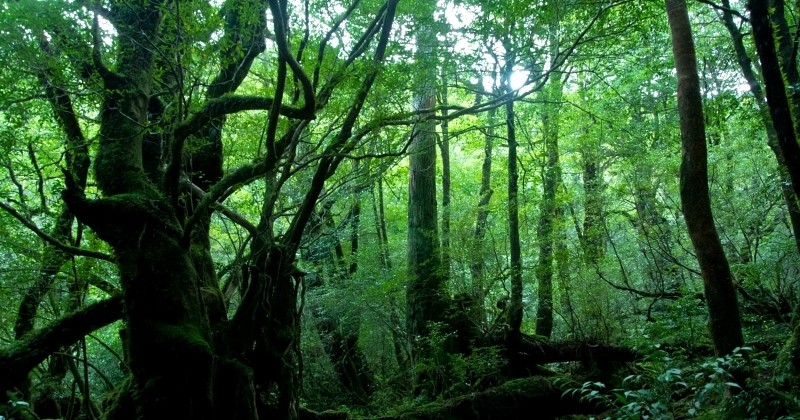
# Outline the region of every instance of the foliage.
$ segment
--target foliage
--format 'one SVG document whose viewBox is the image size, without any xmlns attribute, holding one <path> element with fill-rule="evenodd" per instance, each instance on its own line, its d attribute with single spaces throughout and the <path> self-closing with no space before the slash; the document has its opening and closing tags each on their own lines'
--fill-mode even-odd
<svg viewBox="0 0 800 420">
<path fill-rule="evenodd" d="M 697 360 L 670 353 L 653 345 L 643 361 L 634 368 L 637 373 L 622 378 L 619 388 L 609 389 L 605 383 L 596 381 L 584 382 L 580 387 L 567 389 L 563 395 L 577 396 L 583 401 L 590 402 L 606 407 L 608 415 L 614 418 L 712 418 L 716 417 L 737 418 L 794 418 L 800 400 L 774 388 L 760 378 L 769 362 L 763 359 L 764 354 L 755 354 L 750 347 L 737 348 L 735 352 L 727 356 Z"/>
<path fill-rule="evenodd" d="M 214 184 L 202 174 L 200 154 L 216 141 L 221 177 L 260 166 L 281 136 L 290 141 L 271 169 L 227 186 L 214 197 L 207 228 L 185 248 L 208 263 L 184 273 L 204 272 L 211 283 L 198 287 L 162 288 L 166 282 L 190 277 L 165 275 L 167 263 L 150 271 L 163 277 L 142 295 L 187 303 L 193 293 L 221 298 L 222 325 L 228 325 L 245 303 L 261 239 L 266 247 L 291 258 L 263 266 L 290 271 L 296 299 L 266 299 L 253 313 L 282 304 L 297 310 L 299 333 L 291 343 L 301 356 L 293 362 L 302 381 L 302 404 L 318 410 L 334 407 L 369 416 L 483 391 L 504 382 L 510 370 L 505 349 L 485 342 L 504 334 L 509 312 L 501 303 L 510 295 L 507 202 L 508 153 L 503 102 L 513 98 L 518 132 L 519 201 L 525 318 L 521 332 L 532 333 L 538 307 L 536 263 L 548 240 L 538 234 L 546 172 L 545 121 L 557 116 L 560 178 L 555 196 L 553 279 L 554 339 L 629 346 L 645 354 L 645 360 L 630 367 L 613 366 L 565 393 L 608 408 L 610 417 L 776 417 L 800 413 L 797 397 L 772 387 L 786 379 L 773 360 L 792 332 L 791 313 L 800 298 L 800 259 L 783 190 L 785 179 L 768 144 L 763 115 L 743 79 L 729 34 L 708 2 L 691 2 L 708 137 L 710 191 L 716 223 L 738 289 L 747 346 L 724 358 L 696 357 L 709 352 L 708 317 L 696 258 L 684 226 L 679 195 L 680 136 L 675 101 L 675 78 L 663 5 L 659 2 L 509 1 L 400 2 L 384 60 L 372 62 L 375 39 L 353 50 L 361 36 L 374 36 L 383 1 L 287 2 L 287 45 L 309 77 L 320 71 L 315 93 L 331 92 L 308 122 L 281 114 L 271 126 L 269 106 L 225 113 L 188 137 L 176 160 L 166 146 L 181 126 L 215 100 L 237 97 L 274 98 L 280 77 L 274 21 L 264 2 L 163 1 L 163 33 L 138 45 L 158 53 L 151 73 L 153 108 L 137 127 L 149 140 L 158 139 L 158 165 L 150 183 L 155 194 L 137 203 L 143 209 L 160 200 L 171 206 L 170 214 L 180 231 Z M 0 4 L 0 204 L 0 251 L 0 332 L 0 352 L 15 347 L 17 322 L 25 295 L 38 294 L 33 333 L 81 307 L 131 289 L 116 259 L 120 255 L 88 224 L 70 219 L 57 239 L 71 251 L 59 250 L 41 234 L 55 236 L 61 217 L 71 217 L 62 198 L 73 151 L 84 147 L 95 163 L 100 152 L 104 96 L 121 93 L 105 86 L 101 69 L 116 70 L 127 43 L 111 10 L 129 2 L 96 1 L 13 2 Z M 407 335 L 408 147 L 415 125 L 410 103 L 421 74 L 441 75 L 438 104 L 447 100 L 451 204 L 437 216 L 449 218 L 449 257 L 446 298 L 471 296 L 477 304 L 461 310 L 479 337 L 461 352 L 458 333 L 436 323 L 418 342 L 427 351 L 414 355 Z M 0 413 L 7 418 L 38 410 L 36 396 L 69 397 L 69 412 L 78 415 L 85 397 L 102 411 L 105 396 L 118 393 L 131 374 L 129 348 L 117 322 L 57 351 L 31 373 L 30 396 L 15 394 L 0 401 Z M 365 357 L 355 371 L 367 373 L 373 382 L 366 396 L 351 392 L 338 370 L 343 361 L 326 347 L 340 333 L 351 340 L 348 349 Z M 246 66 L 238 65 L 250 32 L 233 30 L 233 4 L 245 5 L 241 22 L 255 24 L 268 15 L 268 28 L 254 45 L 265 48 Z M 84 141 L 77 146 L 47 96 L 49 86 L 68 99 Z M 348 138 L 335 144 L 364 80 L 374 69 L 379 72 Z M 198 353 L 231 343 L 217 335 L 211 345 L 191 329 L 172 325 L 166 335 L 189 343 Z M 219 98 L 210 98 L 225 67 L 247 68 L 240 85 Z M 435 30 L 439 44 L 431 59 L 416 59 L 416 37 L 424 27 Z M 292 72 L 285 79 L 284 106 L 302 106 L 302 84 Z M 487 142 L 491 164 L 490 200 L 478 208 Z M 167 192 L 164 172 L 172 159 L 180 163 L 179 188 Z M 306 227 L 295 228 L 313 185 L 318 188 Z M 511 96 L 501 96 L 502 78 L 529 79 Z M 104 197 L 91 170 L 84 190 L 88 201 Z M 478 241 L 475 224 L 481 211 L 487 211 L 485 236 Z M 128 246 L 145 244 L 145 230 L 121 238 Z M 745 50 L 754 58 L 746 20 L 735 18 L 745 34 Z M 438 139 L 445 137 L 442 109 L 435 116 Z M 101 252 L 107 259 L 69 253 L 75 249 Z M 315 173 L 327 159 L 337 162 L 324 172 Z M 166 248 L 139 247 L 157 257 Z M 547 367 L 571 373 L 572 364 Z M 209 184 L 198 193 L 188 183 Z M 72 366 L 60 366 L 61 355 L 70 358 Z M 512 58 L 511 75 L 501 71 Z"/>
</svg>

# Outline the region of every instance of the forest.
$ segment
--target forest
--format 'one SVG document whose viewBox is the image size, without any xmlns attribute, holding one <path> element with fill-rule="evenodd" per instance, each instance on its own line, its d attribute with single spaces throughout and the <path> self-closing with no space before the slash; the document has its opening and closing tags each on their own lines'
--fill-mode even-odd
<svg viewBox="0 0 800 420">
<path fill-rule="evenodd" d="M 800 29 L 800 2 L 764 0 L 19 0 L 0 4 L 0 419 L 640 419 L 800 419 Z"/>
</svg>

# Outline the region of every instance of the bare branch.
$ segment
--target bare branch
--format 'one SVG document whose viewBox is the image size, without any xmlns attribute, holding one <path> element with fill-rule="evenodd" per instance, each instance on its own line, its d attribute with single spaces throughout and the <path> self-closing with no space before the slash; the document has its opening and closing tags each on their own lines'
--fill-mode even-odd
<svg viewBox="0 0 800 420">
<path fill-rule="evenodd" d="M 744 22 L 749 22 L 749 19 L 743 15 L 738 11 L 729 7 L 725 7 L 714 2 L 709 0 L 696 0 L 699 2 L 710 6 L 714 9 L 720 11 L 724 13 L 728 13 L 738 17 Z"/>
<path fill-rule="evenodd" d="M 38 228 L 32 221 L 28 219 L 11 206 L 4 202 L 0 201 L 0 207 L 23 224 L 25 226 L 38 236 L 50 244 L 62 251 L 71 255 L 90 257 L 110 262 L 114 262 L 114 257 L 104 253 L 71 246 L 63 243 Z"/>
</svg>

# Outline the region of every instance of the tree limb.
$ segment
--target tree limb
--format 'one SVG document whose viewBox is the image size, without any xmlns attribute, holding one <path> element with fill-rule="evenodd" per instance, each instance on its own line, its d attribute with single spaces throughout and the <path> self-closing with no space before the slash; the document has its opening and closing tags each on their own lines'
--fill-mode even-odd
<svg viewBox="0 0 800 420">
<path fill-rule="evenodd" d="M 23 380 L 32 369 L 61 348 L 70 345 L 91 332 L 108 325 L 122 318 L 122 297 L 118 295 L 90 305 L 78 311 L 66 316 L 39 330 L 30 334 L 23 339 L 0 351 L 0 364 L 3 368 L 3 373 L 0 377 L 0 392 L 8 389 Z"/>
<path fill-rule="evenodd" d="M 251 96 L 228 95 L 218 98 L 208 100 L 203 108 L 181 124 L 175 129 L 174 134 L 176 140 L 184 140 L 202 128 L 210 121 L 215 118 L 243 111 L 254 110 L 268 110 L 272 107 L 273 99 L 269 97 Z M 313 118 L 313 113 L 306 112 L 307 110 L 285 106 L 281 106 L 279 111 L 281 115 L 291 118 L 300 119 Z"/>
<path fill-rule="evenodd" d="M 42 239 L 62 251 L 72 255 L 89 257 L 111 262 L 114 262 L 114 258 L 107 254 L 101 252 L 80 248 L 65 244 L 38 228 L 35 224 L 5 202 L 0 201 L 0 207 L 23 224 L 25 226 Z"/>
<path fill-rule="evenodd" d="M 749 19 L 741 14 L 741 13 L 734 9 L 717 4 L 712 1 L 708 0 L 697 0 L 698 2 L 709 5 L 714 9 L 725 13 L 729 13 L 740 18 L 744 22 L 749 22 Z"/>
</svg>

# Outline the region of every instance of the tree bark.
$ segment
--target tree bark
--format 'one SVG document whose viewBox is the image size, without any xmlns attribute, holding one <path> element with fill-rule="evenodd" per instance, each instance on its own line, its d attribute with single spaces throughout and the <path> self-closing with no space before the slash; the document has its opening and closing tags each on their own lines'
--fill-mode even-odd
<svg viewBox="0 0 800 420">
<path fill-rule="evenodd" d="M 751 13 L 751 21 L 757 53 L 759 55 L 766 93 L 766 97 L 773 125 L 778 137 L 778 143 L 786 162 L 795 196 L 800 197 L 800 147 L 797 143 L 797 139 L 791 109 L 777 55 L 773 32 L 771 28 L 767 1 L 748 0 L 748 8 Z"/>
<path fill-rule="evenodd" d="M 680 119 L 682 146 L 682 156 L 680 186 L 682 209 L 689 233 L 701 270 L 709 313 L 711 336 L 718 356 L 729 354 L 743 343 L 739 310 L 731 272 L 715 227 L 709 199 L 705 130 L 699 80 L 689 17 L 684 0 L 666 0 L 666 7 L 672 38 L 672 44 L 678 78 L 678 110 Z"/>
<path fill-rule="evenodd" d="M 770 23 L 774 33 L 775 51 L 778 57 L 778 63 L 785 80 L 788 89 L 787 93 L 789 102 L 791 106 L 790 111 L 793 117 L 795 132 L 800 132 L 800 88 L 800 71 L 797 66 L 797 43 L 796 36 L 792 34 L 788 23 L 785 14 L 786 5 L 784 0 L 764 0 L 770 3 L 769 14 Z"/>
<path fill-rule="evenodd" d="M 584 216 L 582 234 L 584 259 L 591 266 L 598 266 L 605 252 L 603 233 L 604 224 L 602 202 L 602 172 L 598 160 L 597 151 L 583 152 L 583 178 L 584 200 Z"/>
</svg>

